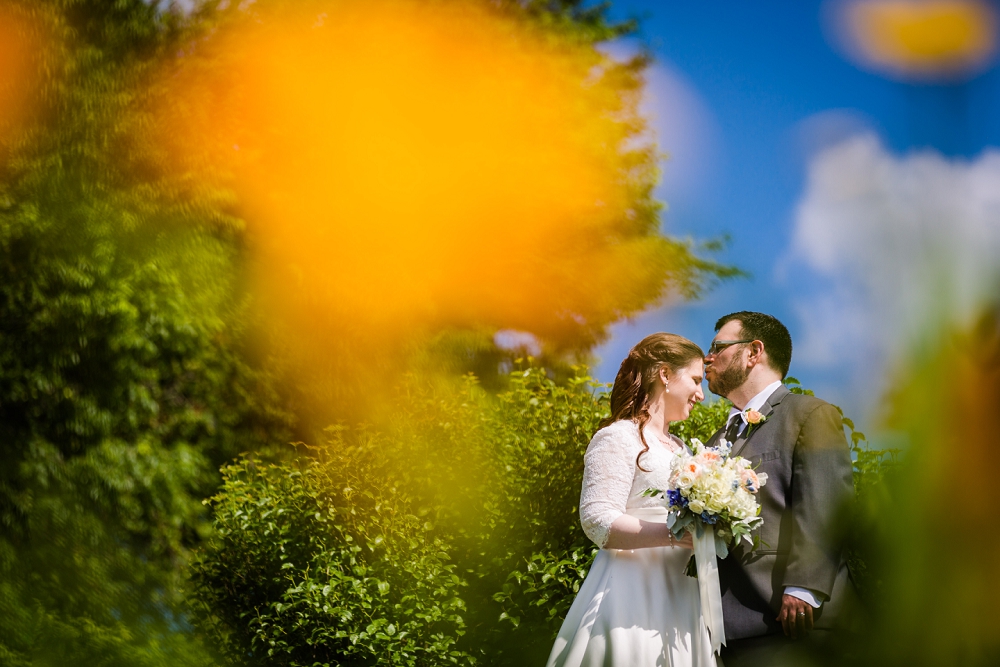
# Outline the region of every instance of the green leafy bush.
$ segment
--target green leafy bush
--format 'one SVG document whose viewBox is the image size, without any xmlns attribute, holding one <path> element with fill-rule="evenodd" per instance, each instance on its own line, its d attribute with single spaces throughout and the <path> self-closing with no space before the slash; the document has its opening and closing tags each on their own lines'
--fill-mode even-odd
<svg viewBox="0 0 1000 667">
<path fill-rule="evenodd" d="M 378 467 L 385 443 L 377 435 L 364 438 L 365 448 L 347 447 L 337 433 L 315 459 L 303 459 L 300 466 L 260 464 L 248 459 L 224 469 L 225 483 L 213 502 L 216 531 L 211 550 L 195 565 L 196 596 L 207 613 L 202 616 L 237 665 L 468 664 L 468 656 L 455 648 L 464 630 L 464 603 L 458 593 L 462 583 L 450 561 L 448 544 L 416 510 L 404 490 L 367 472 Z"/>
</svg>

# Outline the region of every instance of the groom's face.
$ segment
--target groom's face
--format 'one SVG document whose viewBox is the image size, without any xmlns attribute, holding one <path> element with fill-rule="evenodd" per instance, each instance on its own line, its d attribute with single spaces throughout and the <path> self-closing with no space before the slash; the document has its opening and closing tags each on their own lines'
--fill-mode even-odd
<svg viewBox="0 0 1000 667">
<path fill-rule="evenodd" d="M 705 376 L 708 381 L 709 390 L 714 394 L 725 397 L 744 383 L 748 377 L 749 371 L 744 361 L 744 344 L 734 344 L 724 348 L 717 354 L 705 357 Z M 725 323 L 716 335 L 713 340 L 723 341 L 740 340 L 742 331 L 742 323 L 736 320 Z"/>
</svg>

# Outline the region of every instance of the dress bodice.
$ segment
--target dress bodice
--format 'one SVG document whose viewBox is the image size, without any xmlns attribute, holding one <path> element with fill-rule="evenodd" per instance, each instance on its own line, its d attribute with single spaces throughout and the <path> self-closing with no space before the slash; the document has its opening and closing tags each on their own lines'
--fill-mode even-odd
<svg viewBox="0 0 1000 667">
<path fill-rule="evenodd" d="M 598 431 L 591 440 L 585 456 L 585 465 L 580 504 L 581 523 L 586 534 L 599 546 L 603 547 L 609 537 L 611 525 L 618 517 L 632 509 L 664 506 L 662 498 L 642 496 L 649 488 L 667 489 L 671 465 L 676 455 L 657 441 L 647 438 L 649 450 L 641 455 L 639 462 L 644 470 L 635 465 L 637 457 L 643 448 L 637 425 L 630 420 L 620 420 Z M 684 446 L 678 437 L 672 436 L 679 445 Z"/>
</svg>

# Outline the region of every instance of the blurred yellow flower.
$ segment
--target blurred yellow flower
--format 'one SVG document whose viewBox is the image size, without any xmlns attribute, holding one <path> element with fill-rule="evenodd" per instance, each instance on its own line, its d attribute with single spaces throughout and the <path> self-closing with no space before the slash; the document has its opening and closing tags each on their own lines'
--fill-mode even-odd
<svg viewBox="0 0 1000 667">
<path fill-rule="evenodd" d="M 996 48 L 997 22 L 995 9 L 984 3 L 976 0 L 858 0 L 841 5 L 844 10 L 840 22 L 853 57 L 868 66 L 906 77 L 938 78 L 972 73 L 991 60 Z"/>
</svg>

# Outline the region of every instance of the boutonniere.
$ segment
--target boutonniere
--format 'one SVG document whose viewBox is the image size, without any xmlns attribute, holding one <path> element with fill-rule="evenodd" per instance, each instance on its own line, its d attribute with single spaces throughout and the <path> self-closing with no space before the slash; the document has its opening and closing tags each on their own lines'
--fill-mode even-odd
<svg viewBox="0 0 1000 667">
<path fill-rule="evenodd" d="M 757 410 L 750 409 L 744 412 L 744 417 L 748 425 L 748 432 L 747 434 L 748 438 L 754 428 L 766 421 L 767 417 Z"/>
</svg>

